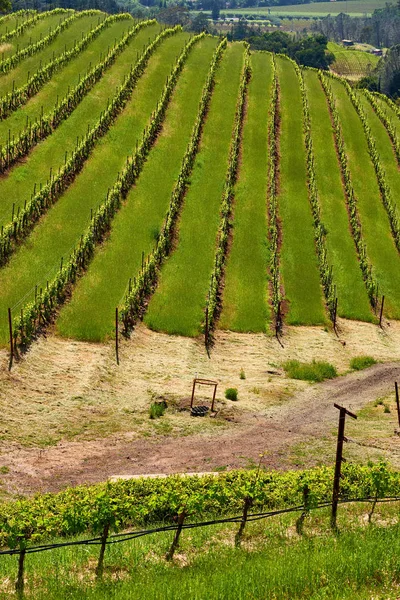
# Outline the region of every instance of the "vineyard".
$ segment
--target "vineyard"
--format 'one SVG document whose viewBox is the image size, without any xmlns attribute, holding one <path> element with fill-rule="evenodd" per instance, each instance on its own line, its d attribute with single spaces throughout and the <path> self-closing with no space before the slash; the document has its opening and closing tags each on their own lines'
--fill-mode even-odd
<svg viewBox="0 0 400 600">
<path fill-rule="evenodd" d="M 127 14 L 109 16 L 100 12 L 57 9 L 48 13 L 22 12 L 0 18 L 0 346 L 7 347 L 11 334 L 16 354 L 51 325 L 59 336 L 97 342 L 114 337 L 116 308 L 119 330 L 128 336 L 140 319 L 152 330 L 193 337 L 205 334 L 207 346 L 218 329 L 246 332 L 283 332 L 286 325 L 336 325 L 336 317 L 376 323 L 382 318 L 400 320 L 399 123 L 398 107 L 381 96 L 355 89 L 334 74 L 301 68 L 283 56 L 251 52 L 245 44 L 185 32 L 181 27 L 162 27 L 154 20 L 136 22 Z"/>
</svg>

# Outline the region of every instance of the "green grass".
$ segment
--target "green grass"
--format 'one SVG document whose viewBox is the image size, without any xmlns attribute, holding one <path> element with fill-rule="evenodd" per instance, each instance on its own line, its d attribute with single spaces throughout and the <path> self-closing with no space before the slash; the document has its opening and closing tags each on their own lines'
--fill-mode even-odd
<svg viewBox="0 0 400 600">
<path fill-rule="evenodd" d="M 286 373 L 290 378 L 314 382 L 321 382 L 327 379 L 331 379 L 337 376 L 336 368 L 331 364 L 327 362 L 314 360 L 310 363 L 302 362 L 295 360 L 289 360 L 284 363 L 283 367 Z"/>
<path fill-rule="evenodd" d="M 78 42 L 82 39 L 82 34 L 87 34 L 91 28 L 96 26 L 98 22 L 98 15 L 89 16 L 85 15 L 73 21 L 69 27 L 58 35 L 50 44 L 37 53 L 21 62 L 13 69 L 8 73 L 0 75 L 0 83 L 1 95 L 4 96 L 13 89 L 13 83 L 16 89 L 26 84 L 28 77 L 28 72 L 32 76 L 39 68 L 49 62 L 53 57 L 53 51 L 56 57 L 65 51 L 65 45 L 67 50 L 73 48 L 75 40 Z"/>
<path fill-rule="evenodd" d="M 353 186 L 357 200 L 361 223 L 366 244 L 368 256 L 373 266 L 373 272 L 379 284 L 380 293 L 385 295 L 385 315 L 390 318 L 400 318 L 400 258 L 394 243 L 387 214 L 381 199 L 374 169 L 368 153 L 367 143 L 361 122 L 341 82 L 333 79 L 331 83 L 343 129 L 343 134 Z"/>
<path fill-rule="evenodd" d="M 202 91 L 216 44 L 216 38 L 206 38 L 193 48 L 181 76 L 167 113 L 163 130 L 145 165 L 139 180 L 131 191 L 124 206 L 115 218 L 109 240 L 103 246 L 94 259 L 86 275 L 79 283 L 74 293 L 71 303 L 62 310 L 58 323 L 58 331 L 65 336 L 71 336 L 91 340 L 101 340 L 114 329 L 114 312 L 122 297 L 129 278 L 136 276 L 141 267 L 142 250 L 147 255 L 156 244 L 155 236 L 161 229 L 173 187 L 180 171 L 182 159 L 189 141 L 197 113 Z"/>
<path fill-rule="evenodd" d="M 384 171 L 386 182 L 391 192 L 391 195 L 394 205 L 397 206 L 398 213 L 400 216 L 400 201 L 399 197 L 400 191 L 400 174 L 397 160 L 392 143 L 385 127 L 375 112 L 367 98 L 361 92 L 357 94 L 368 120 L 368 122 L 380 159 L 381 165 Z"/>
<path fill-rule="evenodd" d="M 10 18 L 6 19 L 0 23 L 0 37 L 15 30 L 19 26 L 24 22 L 32 19 L 34 13 L 28 13 L 28 14 L 17 16 L 10 16 Z M 3 15 L 0 16 L 3 17 Z"/>
<path fill-rule="evenodd" d="M 72 185 L 40 222 L 27 241 L 11 259 L 9 263 L 0 273 L 0 286 L 3 291 L 0 301 L 0 313 L 6 311 L 7 307 L 12 306 L 31 290 L 36 283 L 42 286 L 53 276 L 59 267 L 61 257 L 67 258 L 70 251 L 77 243 L 89 224 L 91 207 L 95 207 L 105 198 L 108 188 L 112 186 L 127 157 L 135 148 L 136 140 L 140 138 L 161 93 L 167 76 L 174 66 L 177 56 L 181 53 L 182 45 L 188 38 L 187 33 L 178 33 L 164 41 L 150 60 L 145 73 L 138 83 L 131 100 L 105 136 L 100 140 L 87 163 Z M 0 343 L 7 343 L 7 331 L 3 320 L 0 324 Z"/>
<path fill-rule="evenodd" d="M 151 419 L 155 419 L 159 418 L 164 415 L 166 408 L 166 404 L 162 402 L 153 402 L 150 407 L 149 412 L 149 418 Z"/>
<path fill-rule="evenodd" d="M 64 163 L 66 151 L 70 155 L 75 148 L 77 136 L 84 136 L 88 126 L 93 127 L 98 120 L 101 111 L 106 109 L 108 100 L 118 85 L 123 83 L 124 77 L 128 74 L 131 65 L 136 62 L 138 52 L 142 50 L 143 44 L 147 43 L 149 36 L 153 37 L 159 32 L 159 26 L 153 25 L 140 31 L 130 43 L 114 64 L 81 102 L 69 118 L 61 124 L 53 134 L 33 149 L 23 163 L 15 165 L 9 172 L 8 176 L 0 178 L 0 225 L 10 221 L 13 203 L 23 206 L 25 199 L 29 200 L 35 182 L 38 185 L 48 179 L 50 166 L 55 173 Z M 90 207 L 96 207 L 102 198 L 98 196 Z"/>
<path fill-rule="evenodd" d="M 285 319 L 288 324 L 318 324 L 326 322 L 314 237 L 313 223 L 306 182 L 306 163 L 303 128 L 301 95 L 297 77 L 293 65 L 287 60 L 280 57 L 276 60 L 281 94 L 280 99 L 281 121 L 280 148 L 280 174 L 278 194 L 278 209 L 281 220 L 282 241 L 281 254 L 281 272 L 288 308 Z"/>
<path fill-rule="evenodd" d="M 303 4 L 278 6 L 274 7 L 266 7 L 235 9 L 225 9 L 220 11 L 222 15 L 236 14 L 262 15 L 267 16 L 269 13 L 272 16 L 292 16 L 299 17 L 303 16 L 310 17 L 322 17 L 328 15 L 335 16 L 342 12 L 355 16 L 361 16 L 370 15 L 375 9 L 384 8 L 386 4 L 386 0 L 347 0 L 349 1 L 327 2 L 314 2 Z"/>
<path fill-rule="evenodd" d="M 316 182 L 319 194 L 322 221 L 327 231 L 326 242 L 329 263 L 333 266 L 334 283 L 337 287 L 338 305 L 338 313 L 341 317 L 366 321 L 371 321 L 373 318 L 367 293 L 358 261 L 355 245 L 351 235 L 340 169 L 336 153 L 330 117 L 325 96 L 316 73 L 305 69 L 304 76 L 309 105 L 311 124 L 311 133 L 314 149 Z"/>
<path fill-rule="evenodd" d="M 17 48 L 21 50 L 32 44 L 36 43 L 43 37 L 47 35 L 52 31 L 63 21 L 72 16 L 72 13 L 66 13 L 62 14 L 48 14 L 45 18 L 39 19 L 33 27 L 27 29 L 19 36 L 11 38 L 5 45 L 5 49 L 0 54 L 1 57 L 7 58 L 17 52 Z"/>
<path fill-rule="evenodd" d="M 241 549 L 234 548 L 233 539 L 239 525 L 219 525 L 182 532 L 175 559 L 169 564 L 165 559 L 165 554 L 172 542 L 172 531 L 106 547 L 103 582 L 96 582 L 93 576 L 99 553 L 99 546 L 77 546 L 26 556 L 26 600 L 84 600 L 88 599 L 149 600 L 223 600 L 307 599 L 312 600 L 370 600 L 374 598 L 393 600 L 398 599 L 400 576 L 398 556 L 400 551 L 400 530 L 395 509 L 377 509 L 377 517 L 387 526 L 361 525 L 366 519 L 368 507 L 339 509 L 339 522 L 342 529 L 340 536 L 331 533 L 328 527 L 329 515 L 327 510 L 320 511 L 305 520 L 303 537 L 295 533 L 296 515 L 247 524 Z M 2 598 L 11 597 L 17 568 L 17 557 L 3 557 L 0 566 L 0 585 L 5 594 Z M 391 518 L 395 523 L 388 526 Z"/>
<path fill-rule="evenodd" d="M 251 58 L 252 76 L 249 86 L 245 120 L 243 130 L 241 157 L 238 180 L 235 190 L 234 213 L 234 220 L 232 232 L 232 244 L 227 261 L 223 294 L 221 318 L 219 328 L 243 332 L 259 332 L 266 331 L 270 318 L 270 310 L 268 304 L 268 280 L 267 273 L 269 258 L 267 212 L 268 134 L 267 128 L 270 99 L 270 90 L 272 81 L 271 58 L 268 54 L 254 53 Z"/>
<path fill-rule="evenodd" d="M 359 356 L 351 359 L 350 364 L 350 368 L 354 370 L 362 370 L 371 366 L 377 363 L 377 362 L 373 357 L 369 356 Z"/>
<path fill-rule="evenodd" d="M 91 62 L 93 68 L 100 61 L 101 52 L 103 60 L 108 47 L 112 47 L 115 39 L 119 40 L 128 29 L 133 26 L 133 21 L 128 19 L 123 21 L 117 21 L 111 24 L 104 30 L 89 44 L 87 48 L 61 70 L 55 74 L 49 82 L 23 106 L 18 110 L 14 112 L 6 119 L 0 121 L 0 143 L 5 144 L 9 134 L 17 137 L 20 132 L 26 125 L 26 120 L 34 121 L 40 117 L 42 107 L 45 115 L 54 109 L 58 98 L 62 99 L 68 92 L 68 88 L 72 88 L 78 84 L 80 74 L 83 78 Z M 150 30 L 146 28 L 146 34 Z M 74 142 L 75 136 L 71 136 Z"/>
<path fill-rule="evenodd" d="M 239 85 L 243 62 L 243 46 L 238 44 L 228 46 L 217 74 L 217 80 L 204 129 L 201 150 L 196 159 L 190 185 L 182 212 L 176 250 L 164 266 L 161 273 L 159 286 L 151 300 L 145 322 L 152 329 L 193 337 L 199 335 L 204 313 L 204 308 L 215 255 L 216 238 L 220 216 L 219 212 L 226 172 Z"/>
</svg>

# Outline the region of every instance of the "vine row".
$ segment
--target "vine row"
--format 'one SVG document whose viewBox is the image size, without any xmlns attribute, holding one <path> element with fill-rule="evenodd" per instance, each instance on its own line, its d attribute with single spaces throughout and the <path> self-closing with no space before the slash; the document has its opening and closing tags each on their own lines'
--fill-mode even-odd
<svg viewBox="0 0 400 600">
<path fill-rule="evenodd" d="M 334 321 L 335 317 L 335 288 L 333 282 L 333 267 L 329 264 L 326 243 L 326 230 L 321 219 L 321 212 L 318 191 L 315 174 L 315 161 L 313 145 L 311 133 L 311 122 L 309 106 L 303 75 L 298 65 L 293 61 L 295 70 L 298 78 L 302 98 L 303 120 L 303 128 L 306 151 L 307 181 L 308 193 L 312 210 L 314 225 L 314 233 L 321 279 L 327 306 L 331 320 Z"/>
<path fill-rule="evenodd" d="M 270 270 L 272 286 L 272 301 L 273 311 L 275 316 L 276 326 L 280 328 L 280 304 L 281 300 L 280 279 L 280 232 L 278 208 L 278 197 L 279 159 L 279 148 L 278 141 L 279 137 L 280 121 L 279 100 L 280 102 L 279 84 L 274 54 L 272 56 L 272 76 L 271 105 L 268 126 L 269 159 L 268 172 L 268 194 L 269 200 L 268 204 L 269 226 L 270 260 Z"/>
<path fill-rule="evenodd" d="M 206 82 L 203 88 L 198 112 L 189 143 L 184 156 L 179 176 L 172 192 L 169 207 L 165 219 L 163 227 L 154 250 L 147 258 L 140 274 L 133 279 L 133 286 L 129 288 L 120 315 L 124 328 L 124 333 L 127 337 L 135 324 L 142 314 L 148 297 L 156 287 L 159 269 L 164 260 L 169 254 L 172 248 L 176 224 L 180 209 L 188 187 L 190 178 L 199 148 L 205 121 L 208 111 L 215 83 L 215 77 L 217 69 L 227 44 L 225 37 L 218 46 L 213 56 Z"/>
<path fill-rule="evenodd" d="M 14 340 L 17 347 L 26 347 L 43 325 L 49 322 L 56 309 L 65 298 L 68 292 L 69 286 L 75 282 L 78 276 L 87 266 L 93 256 L 96 245 L 103 240 L 105 235 L 109 230 L 113 219 L 123 200 L 138 177 L 161 128 L 169 102 L 190 50 L 206 34 L 202 33 L 191 38 L 182 51 L 171 74 L 166 83 L 155 112 L 151 116 L 150 126 L 146 128 L 141 142 L 133 156 L 127 159 L 126 164 L 113 187 L 108 192 L 106 199 L 95 212 L 89 227 L 65 266 L 61 265 L 60 270 L 52 282 L 48 284 L 44 291 L 40 290 L 34 301 L 24 307 L 20 315 L 14 319 Z M 158 37 L 162 38 L 182 29 L 180 25 L 171 29 L 164 30 Z M 157 44 L 156 39 L 152 45 Z"/>
<path fill-rule="evenodd" d="M 97 14 L 101 14 L 101 11 L 95 10 L 87 10 L 85 11 L 75 12 L 63 21 L 53 30 L 50 29 L 49 33 L 38 41 L 29 45 L 26 47 L 18 51 L 8 58 L 0 61 L 0 73 L 6 73 L 13 69 L 17 64 L 26 58 L 35 54 L 50 44 L 58 35 L 72 24 L 76 20 L 84 16 L 88 16 Z"/>
<path fill-rule="evenodd" d="M 379 188 L 382 200 L 388 215 L 393 237 L 398 250 L 400 253 L 400 230 L 399 219 L 396 207 L 393 201 L 391 191 L 386 181 L 385 171 L 382 166 L 373 135 L 367 120 L 365 113 L 359 100 L 356 96 L 348 82 L 344 79 L 343 84 L 352 103 L 361 121 L 367 142 L 369 154 L 374 167 Z"/>
<path fill-rule="evenodd" d="M 320 71 L 318 71 L 319 79 L 326 96 L 331 118 L 337 152 L 343 180 L 353 238 L 355 243 L 360 265 L 370 302 L 374 309 L 376 306 L 376 296 L 378 287 L 372 273 L 372 268 L 368 260 L 366 246 L 363 236 L 361 224 L 357 206 L 357 202 L 352 184 L 341 125 L 332 90 L 325 75 Z"/>
<path fill-rule="evenodd" d="M 21 10 L 14 12 L 10 12 L 0 17 L 0 25 L 4 24 L 5 23 L 13 18 L 21 16 L 27 16 L 29 17 L 30 15 L 35 16 L 37 15 L 37 11 L 33 9 L 21 9 Z M 0 36 L 0 41 L 2 37 L 3 36 Z"/>
<path fill-rule="evenodd" d="M 207 343 L 211 343 L 211 338 L 208 334 L 213 331 L 221 308 L 221 284 L 223 279 L 229 241 L 229 236 L 232 225 L 232 210 L 234 198 L 234 187 L 237 180 L 241 142 L 248 87 L 251 76 L 251 72 L 249 46 L 246 45 L 243 68 L 239 90 L 229 155 L 228 165 L 222 198 L 220 222 L 217 238 L 217 246 L 213 271 L 210 281 L 206 305 L 206 310 L 208 314 L 208 322 Z"/>
<path fill-rule="evenodd" d="M 152 43 L 148 45 L 136 64 L 127 76 L 125 80 L 109 103 L 107 109 L 101 113 L 98 122 L 91 128 L 77 145 L 71 156 L 59 170 L 58 174 L 54 178 L 51 171 L 49 181 L 36 193 L 31 198 L 6 227 L 2 228 L 0 235 L 0 264 L 4 264 L 21 240 L 26 237 L 37 221 L 69 186 L 83 167 L 98 139 L 104 136 L 117 116 L 124 108 L 132 94 L 137 82 L 143 73 L 151 56 L 162 41 L 167 37 L 182 29 L 179 26 L 165 30 L 158 35 Z"/>
<path fill-rule="evenodd" d="M 33 12 L 32 18 L 24 21 L 14 29 L 0 36 L 0 42 L 1 44 L 11 39 L 20 35 L 27 29 L 33 26 L 37 21 L 45 18 L 49 15 L 70 13 L 74 11 L 71 9 L 63 9 L 59 8 L 48 12 L 37 13 L 37 11 L 32 11 L 22 10 L 15 13 L 10 13 L 10 15 L 7 15 L 3 18 L 20 15 L 22 16 L 29 12 Z"/>
<path fill-rule="evenodd" d="M 132 18 L 127 12 L 122 14 L 112 15 L 103 21 L 86 35 L 80 42 L 75 42 L 74 47 L 61 53 L 60 56 L 50 60 L 47 64 L 39 68 L 28 80 L 26 84 L 17 89 L 14 89 L 0 99 L 0 119 L 3 120 L 24 104 L 41 89 L 42 86 L 50 80 L 54 73 L 61 68 L 78 55 L 101 33 L 101 31 L 117 20 Z"/>
<path fill-rule="evenodd" d="M 369 101 L 373 109 L 382 123 L 386 129 L 392 143 L 398 165 L 400 166 L 400 143 L 395 129 L 390 119 L 385 112 L 381 107 L 376 100 L 376 98 L 369 90 L 365 89 L 364 94 Z"/>
<path fill-rule="evenodd" d="M 99 63 L 86 74 L 73 89 L 69 91 L 66 95 L 50 114 L 45 116 L 41 116 L 34 122 L 25 127 L 16 139 L 9 139 L 4 147 L 0 146 L 0 173 L 4 172 L 19 159 L 26 156 L 29 152 L 37 143 L 50 135 L 60 124 L 64 120 L 66 120 L 96 83 L 101 79 L 105 72 L 115 61 L 119 54 L 123 51 L 140 29 L 151 24 L 155 24 L 155 20 L 140 21 L 136 26 L 126 33 L 120 41 L 109 51 L 104 60 Z"/>
</svg>

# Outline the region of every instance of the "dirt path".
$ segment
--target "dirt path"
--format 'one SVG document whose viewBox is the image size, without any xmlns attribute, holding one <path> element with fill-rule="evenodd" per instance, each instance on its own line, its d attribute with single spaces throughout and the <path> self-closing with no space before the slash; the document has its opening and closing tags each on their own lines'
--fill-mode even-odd
<svg viewBox="0 0 400 600">
<path fill-rule="evenodd" d="M 350 374 L 340 378 L 309 387 L 297 394 L 285 404 L 264 409 L 258 414 L 249 415 L 228 430 L 212 434 L 207 433 L 175 438 L 158 436 L 151 439 L 138 438 L 131 434 L 109 437 L 100 441 L 62 443 L 42 450 L 17 448 L 9 449 L 8 456 L 3 452 L 2 459 L 6 460 L 13 474 L 10 486 L 12 492 L 29 493 L 36 491 L 57 491 L 67 486 L 102 481 L 113 475 L 129 475 L 149 473 L 164 473 L 208 471 L 223 468 L 243 467 L 258 460 L 259 454 L 266 452 L 265 464 L 272 468 L 285 468 L 290 447 L 313 436 L 322 437 L 336 426 L 338 414 L 332 402 L 341 404 L 356 411 L 368 403 L 392 390 L 394 379 L 400 379 L 400 363 L 377 364 L 365 371 Z"/>
</svg>

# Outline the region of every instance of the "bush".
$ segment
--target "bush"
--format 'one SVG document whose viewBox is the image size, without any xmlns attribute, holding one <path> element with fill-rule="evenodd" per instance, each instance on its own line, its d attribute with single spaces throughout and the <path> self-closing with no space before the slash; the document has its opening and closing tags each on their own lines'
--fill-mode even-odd
<svg viewBox="0 0 400 600">
<path fill-rule="evenodd" d="M 350 368 L 358 371 L 367 368 L 371 366 L 377 362 L 373 357 L 369 356 L 361 356 L 357 357 L 354 357 L 350 362 Z"/>
<path fill-rule="evenodd" d="M 236 401 L 237 401 L 238 395 L 238 390 L 235 388 L 227 388 L 225 391 L 225 398 L 229 400 Z"/>
<path fill-rule="evenodd" d="M 337 376 L 337 371 L 334 366 L 327 362 L 313 360 L 311 363 L 302 363 L 296 360 L 289 360 L 282 365 L 286 373 L 290 378 L 316 382 L 320 382 L 326 379 L 331 379 Z"/>
<path fill-rule="evenodd" d="M 155 419 L 160 417 L 164 415 L 166 409 L 166 405 L 165 402 L 153 402 L 150 407 L 149 414 L 150 419 Z"/>
<path fill-rule="evenodd" d="M 240 375 L 240 379 L 244 380 L 245 379 L 246 379 L 245 371 L 242 369 L 241 368 Z"/>
</svg>

